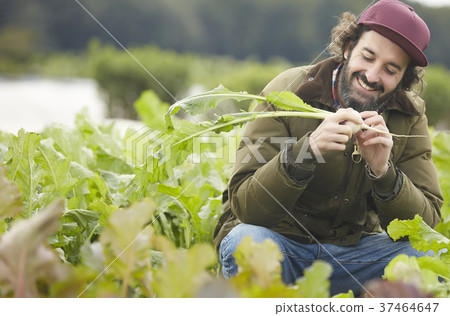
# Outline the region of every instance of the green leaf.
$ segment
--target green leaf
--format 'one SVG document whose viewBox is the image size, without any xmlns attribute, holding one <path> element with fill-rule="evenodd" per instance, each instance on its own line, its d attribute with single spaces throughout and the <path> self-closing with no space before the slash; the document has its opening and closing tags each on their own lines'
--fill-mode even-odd
<svg viewBox="0 0 450 316">
<path fill-rule="evenodd" d="M 201 237 L 196 239 L 200 239 L 203 241 L 207 241 L 212 242 L 213 240 L 214 230 L 218 220 L 219 216 L 222 212 L 223 208 L 222 203 L 222 198 L 223 197 L 219 196 L 215 198 L 209 198 L 206 203 L 202 206 L 198 215 L 200 219 L 200 226 L 198 229 L 197 235 Z"/>
<path fill-rule="evenodd" d="M 132 204 L 129 208 L 116 211 L 109 217 L 108 222 L 100 237 L 100 241 L 105 250 L 105 264 L 110 265 L 108 273 L 121 280 L 122 294 L 125 298 L 127 296 L 128 286 L 131 286 L 133 282 L 138 281 L 144 282 L 144 280 L 150 272 L 151 260 L 151 238 L 153 234 L 152 228 L 148 225 L 155 210 L 155 203 L 151 200 L 146 199 L 138 203 Z"/>
<path fill-rule="evenodd" d="M 266 97 L 267 101 L 273 104 L 279 108 L 284 110 L 293 111 L 308 112 L 321 113 L 325 113 L 330 114 L 330 112 L 318 109 L 311 106 L 303 102 L 297 95 L 292 92 L 288 91 L 278 92 L 274 91 L 269 93 Z"/>
<path fill-rule="evenodd" d="M 105 203 L 106 202 L 100 199 L 95 200 L 89 203 L 89 209 L 100 213 L 99 224 L 103 227 L 107 225 L 108 220 L 111 215 L 112 214 L 120 208 L 116 205 L 112 204 L 112 205 Z"/>
<path fill-rule="evenodd" d="M 82 205 L 84 201 L 84 196 L 91 193 L 89 186 L 90 180 L 95 178 L 96 174 L 87 168 L 77 162 L 71 161 L 70 166 L 70 177 L 77 180 L 73 189 L 70 193 L 72 193 L 68 197 L 68 203 L 69 201 L 68 207 L 69 209 L 82 208 L 86 207 Z"/>
<path fill-rule="evenodd" d="M 177 113 L 182 109 L 188 114 L 193 115 L 204 113 L 208 110 L 216 107 L 221 102 L 228 99 L 237 101 L 250 100 L 257 100 L 264 101 L 264 98 L 256 95 L 247 94 L 246 92 L 233 92 L 221 85 L 218 87 L 205 93 L 188 97 L 177 102 L 171 105 L 166 115 L 166 126 L 167 130 L 173 130 L 173 124 L 171 120 L 171 116 Z"/>
<path fill-rule="evenodd" d="M 35 210 L 39 203 L 39 197 L 37 193 L 37 189 L 42 173 L 34 161 L 41 138 L 40 135 L 33 133 L 25 133 L 23 129 L 18 131 L 18 136 L 14 136 L 10 144 L 8 152 L 6 154 L 6 159 L 9 166 L 9 171 L 8 176 L 19 188 L 22 194 L 24 201 L 24 207 L 26 217 L 31 217 L 32 211 Z"/>
<path fill-rule="evenodd" d="M 18 214 L 22 211 L 22 201 L 19 189 L 15 184 L 10 181 L 6 180 L 6 167 L 0 165 L 0 221 L 8 217 L 13 217 Z"/>
<path fill-rule="evenodd" d="M 322 261 L 316 261 L 304 271 L 304 276 L 296 281 L 298 287 L 302 297 L 313 298 L 326 298 L 330 296 L 330 290 L 329 292 L 330 283 L 329 278 L 332 272 L 332 268 L 330 264 Z"/>
<path fill-rule="evenodd" d="M 450 265 L 442 260 L 442 259 L 436 256 L 425 256 L 417 258 L 417 261 L 421 269 L 428 269 L 432 271 L 440 276 L 446 278 L 448 282 L 449 280 L 450 282 Z"/>
<path fill-rule="evenodd" d="M 194 297 L 198 290 L 212 279 L 212 275 L 207 272 L 207 268 L 213 265 L 217 259 L 214 247 L 210 244 L 196 244 L 190 250 L 176 249 L 173 244 L 161 236 L 155 236 L 154 243 L 157 249 L 161 250 L 164 260 L 155 272 L 152 282 L 152 287 L 158 297 L 168 297 L 172 298 L 187 297 Z"/>
<path fill-rule="evenodd" d="M 54 149 L 52 139 L 46 139 L 41 141 L 35 160 L 39 165 L 43 171 L 41 184 L 46 192 L 54 193 L 56 198 L 65 198 L 70 190 L 76 185 L 77 179 L 72 178 L 69 173 L 70 167 L 70 160 Z"/>
<path fill-rule="evenodd" d="M 105 257 L 104 259 L 103 247 L 100 242 L 95 242 L 91 244 L 89 241 L 86 241 L 84 245 L 80 248 L 80 252 L 81 262 L 85 265 L 99 273 L 103 272 Z"/>
<path fill-rule="evenodd" d="M 105 231 L 102 233 L 101 240 L 103 244 L 110 243 L 113 248 L 116 255 L 120 254 L 124 249 L 132 243 L 147 226 L 145 226 L 150 220 L 155 209 L 155 205 L 153 201 L 149 200 L 143 200 L 143 201 L 133 204 L 129 208 L 121 210 L 115 211 L 109 218 L 107 226 L 105 227 Z"/>
<path fill-rule="evenodd" d="M 76 122 L 77 130 L 73 131 L 79 136 L 80 144 L 86 153 L 85 157 L 88 164 L 81 164 L 86 167 L 87 167 L 91 170 L 100 169 L 118 173 L 126 173 L 131 174 L 133 170 L 132 166 L 127 163 L 123 148 L 122 136 L 112 123 L 108 126 L 96 125 L 91 122 L 87 114 L 80 113 L 77 116 Z M 90 160 L 90 155 L 93 154 L 93 160 Z"/>
<path fill-rule="evenodd" d="M 122 188 L 123 188 L 132 180 L 134 176 L 131 174 L 117 173 L 105 170 L 99 170 L 101 176 L 112 193 L 113 192 L 117 191 Z"/>
<path fill-rule="evenodd" d="M 246 282 L 253 283 L 264 289 L 270 288 L 273 284 L 282 282 L 281 279 L 281 261 L 283 260 L 283 256 L 277 245 L 274 241 L 267 239 L 260 243 L 254 242 L 251 237 L 245 237 L 238 246 L 234 255 L 238 269 L 238 274 L 242 275 L 246 280 Z"/>
<path fill-rule="evenodd" d="M 445 218 L 447 219 L 442 219 L 441 221 L 435 228 L 436 231 L 445 236 L 448 238 L 450 237 L 450 217 Z M 447 201 L 446 199 L 445 201 Z M 441 210 L 442 212 L 442 209 Z"/>
<path fill-rule="evenodd" d="M 161 131 L 165 131 L 166 129 L 164 121 L 164 113 L 166 113 L 169 108 L 169 104 L 161 101 L 156 93 L 152 90 L 148 90 L 143 92 L 138 99 L 134 102 L 134 107 L 142 121 L 148 126 L 154 129 Z"/>
<path fill-rule="evenodd" d="M 93 151 L 91 149 L 87 148 L 84 142 L 80 130 L 75 130 L 67 129 L 67 127 L 54 124 L 50 127 L 46 128 L 43 134 L 45 137 L 53 139 L 55 149 L 66 157 L 72 162 L 76 162 L 86 168 L 93 169 L 95 163 L 95 159 Z"/>
<path fill-rule="evenodd" d="M 445 268 L 442 268 L 442 264 L 438 263 L 439 258 L 431 259 L 425 259 L 413 257 L 409 257 L 403 254 L 399 255 L 389 262 L 385 269 L 384 278 L 390 281 L 410 284 L 426 293 L 431 293 L 436 296 L 447 295 L 447 285 L 444 283 L 439 281 L 438 274 L 434 270 L 447 273 Z M 427 264 L 431 264 L 430 268 Z"/>
<path fill-rule="evenodd" d="M 166 203 L 160 202 L 161 208 L 165 210 L 180 210 L 174 215 L 178 218 L 182 218 L 182 223 L 179 223 L 179 227 L 182 231 L 184 239 L 180 245 L 188 248 L 193 240 L 192 239 L 192 232 L 196 235 L 197 239 L 196 242 L 206 241 L 204 237 L 204 233 L 202 229 L 202 224 L 203 222 L 199 216 L 200 208 L 204 201 L 201 195 L 197 194 L 187 194 L 186 189 L 181 187 L 174 187 L 163 184 L 158 184 L 158 192 L 169 197 Z M 164 214 L 161 213 L 160 218 L 161 225 L 164 231 L 172 241 L 176 242 L 170 225 L 164 222 L 165 218 Z M 191 187 L 196 188 L 195 183 L 190 183 Z"/>
<path fill-rule="evenodd" d="M 354 294 L 352 290 L 350 290 L 346 293 L 340 293 L 336 295 L 335 295 L 331 298 L 355 298 Z"/>
<path fill-rule="evenodd" d="M 80 209 L 74 209 L 70 210 L 64 211 L 63 218 L 69 218 L 77 223 L 77 225 L 83 228 L 87 228 L 89 224 L 93 222 L 97 222 L 100 216 L 100 213 L 95 211 L 86 210 Z"/>
<path fill-rule="evenodd" d="M 450 237 L 450 169 L 448 166 L 448 162 L 450 159 L 450 133 L 442 131 L 435 131 L 430 128 L 430 133 L 432 137 L 433 151 L 433 161 L 436 165 L 440 184 L 444 200 L 445 201 L 441 209 L 441 214 L 442 220 L 435 229 L 447 237 Z"/>
<path fill-rule="evenodd" d="M 95 152 L 96 156 L 96 163 L 97 161 L 96 169 L 108 170 L 108 171 L 117 173 L 128 174 L 133 174 L 133 167 L 125 161 L 123 157 L 118 157 L 111 154 L 106 151 L 101 147 L 98 147 Z"/>
<path fill-rule="evenodd" d="M 70 166 L 70 174 L 73 178 L 77 178 L 78 180 L 82 180 L 91 178 L 94 176 L 94 172 L 80 164 L 74 161 L 71 161 Z"/>
<path fill-rule="evenodd" d="M 180 187 L 173 187 L 159 183 L 158 188 L 158 192 L 166 194 L 173 197 L 187 210 L 193 215 L 193 214 L 197 215 L 197 211 L 199 210 L 200 206 L 201 199 L 199 195 L 192 196 L 188 196 L 183 193 L 184 189 Z"/>
<path fill-rule="evenodd" d="M 401 221 L 397 219 L 393 220 L 387 228 L 390 237 L 395 240 L 408 235 L 412 246 L 417 250 L 426 252 L 430 250 L 437 254 L 444 249 L 450 250 L 450 240 L 434 230 L 425 223 L 419 215 L 416 215 L 413 220 L 403 220 Z"/>
<path fill-rule="evenodd" d="M 317 274 L 324 273 L 328 275 L 327 268 L 322 265 L 315 266 L 308 274 L 308 277 L 299 280 L 300 286 L 288 286 L 282 281 L 281 274 L 281 260 L 283 260 L 283 256 L 277 245 L 273 240 L 267 239 L 260 243 L 255 243 L 250 236 L 242 239 L 234 254 L 238 268 L 238 274 L 230 279 L 230 281 L 239 294 L 243 297 L 300 297 L 317 294 L 322 295 L 322 287 L 319 286 L 320 292 L 315 292 L 309 288 L 313 285 L 318 286 L 315 281 L 311 279 L 317 277 Z M 319 276 L 319 280 L 323 280 L 323 276 Z"/>
<path fill-rule="evenodd" d="M 396 257 L 387 265 L 385 269 L 383 278 L 384 278 L 390 281 L 400 281 L 411 284 L 421 289 L 423 280 L 420 271 L 420 267 L 415 257 L 408 257 L 407 255 L 401 254 Z"/>
</svg>

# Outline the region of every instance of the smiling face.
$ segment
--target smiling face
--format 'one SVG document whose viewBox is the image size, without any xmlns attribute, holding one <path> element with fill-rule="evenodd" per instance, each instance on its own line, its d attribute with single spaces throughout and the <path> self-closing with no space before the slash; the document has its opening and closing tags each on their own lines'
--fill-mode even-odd
<svg viewBox="0 0 450 316">
<path fill-rule="evenodd" d="M 378 110 L 393 96 L 401 80 L 410 60 L 410 58 L 402 48 L 385 37 L 374 31 L 368 31 L 363 33 L 357 44 L 351 51 L 348 47 L 344 54 L 345 60 L 343 67 L 339 75 L 338 86 L 338 97 L 341 103 L 347 107 L 351 107 L 360 112 L 370 110 Z"/>
</svg>

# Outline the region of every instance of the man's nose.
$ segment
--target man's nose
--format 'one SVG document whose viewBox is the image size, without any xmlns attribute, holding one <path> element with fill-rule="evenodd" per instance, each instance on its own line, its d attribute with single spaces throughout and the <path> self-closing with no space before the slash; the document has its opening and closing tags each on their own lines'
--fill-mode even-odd
<svg viewBox="0 0 450 316">
<path fill-rule="evenodd" d="M 365 74 L 367 79 L 369 83 L 376 83 L 380 81 L 380 72 L 381 70 L 379 66 L 375 65 L 372 66 L 367 69 Z"/>
</svg>

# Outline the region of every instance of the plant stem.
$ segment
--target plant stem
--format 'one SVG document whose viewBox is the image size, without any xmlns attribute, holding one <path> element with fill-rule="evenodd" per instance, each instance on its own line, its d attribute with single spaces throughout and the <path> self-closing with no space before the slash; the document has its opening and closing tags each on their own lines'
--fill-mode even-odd
<svg viewBox="0 0 450 316">
<path fill-rule="evenodd" d="M 257 119 L 263 118 L 284 117 L 300 117 L 307 118 L 324 119 L 329 116 L 333 114 L 332 112 L 322 111 L 317 113 L 313 112 L 285 111 L 272 111 L 268 112 L 259 112 L 241 113 L 229 114 L 238 118 L 221 124 L 214 125 L 206 129 L 193 134 L 186 137 L 180 140 L 173 144 L 174 147 L 179 144 L 199 136 L 205 133 L 212 131 L 218 130 L 231 125 L 236 125 Z M 426 137 L 425 135 L 400 135 L 391 133 L 374 128 L 364 123 L 361 125 L 363 129 L 371 130 L 383 134 L 390 135 L 394 137 L 403 138 Z M 240 118 L 239 116 L 245 116 Z"/>
<path fill-rule="evenodd" d="M 361 129 L 365 129 L 370 130 L 377 132 L 381 134 L 390 135 L 394 137 L 403 138 L 413 138 L 422 137 L 426 137 L 426 135 L 401 135 L 395 134 L 377 129 L 378 128 L 374 128 L 364 123 L 361 124 Z"/>
<path fill-rule="evenodd" d="M 199 132 L 193 134 L 176 142 L 173 146 L 177 145 L 184 142 L 208 132 L 220 129 L 232 125 L 237 125 L 246 122 L 261 118 L 282 117 L 306 117 L 310 118 L 323 119 L 330 115 L 326 113 L 300 112 L 276 111 L 274 112 L 251 112 L 251 115 L 247 115 L 244 117 L 220 124 L 215 125 L 208 128 Z M 236 116 L 239 116 L 239 114 L 248 114 L 246 113 L 237 113 Z"/>
</svg>

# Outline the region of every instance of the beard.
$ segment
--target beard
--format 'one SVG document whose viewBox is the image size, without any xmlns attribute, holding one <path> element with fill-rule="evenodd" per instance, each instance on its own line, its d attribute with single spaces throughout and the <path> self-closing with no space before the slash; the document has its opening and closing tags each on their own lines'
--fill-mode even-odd
<svg viewBox="0 0 450 316">
<path fill-rule="evenodd" d="M 353 87 L 351 83 L 354 78 L 358 78 L 368 86 L 377 90 L 383 93 L 385 90 L 384 86 L 380 83 L 369 83 L 365 75 L 361 72 L 356 72 L 350 75 L 349 72 L 348 62 L 346 61 L 343 65 L 339 79 L 339 91 L 343 101 L 344 101 L 344 107 L 351 108 L 359 112 L 368 111 L 376 111 L 380 114 L 384 109 L 385 105 L 394 98 L 394 96 L 399 89 L 399 85 L 392 91 L 385 95 L 379 96 L 370 96 L 362 94 Z M 358 99 L 354 98 L 358 95 Z"/>
</svg>

